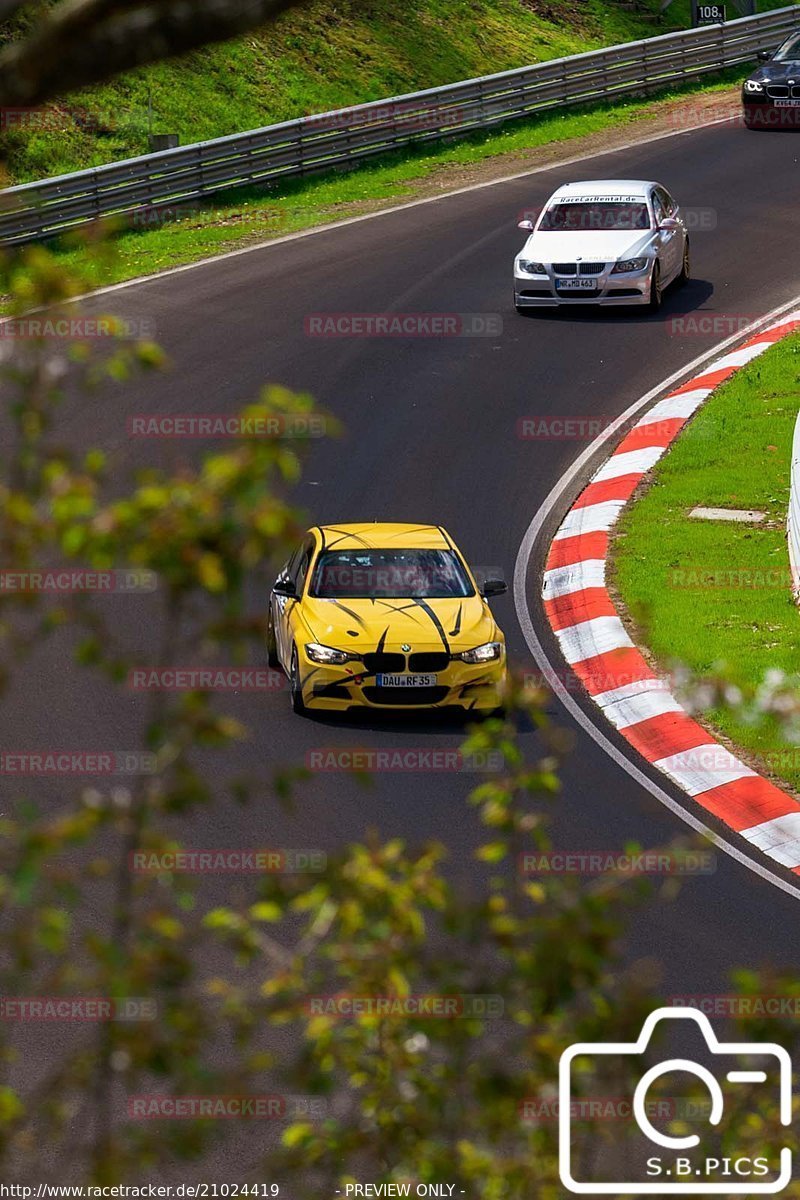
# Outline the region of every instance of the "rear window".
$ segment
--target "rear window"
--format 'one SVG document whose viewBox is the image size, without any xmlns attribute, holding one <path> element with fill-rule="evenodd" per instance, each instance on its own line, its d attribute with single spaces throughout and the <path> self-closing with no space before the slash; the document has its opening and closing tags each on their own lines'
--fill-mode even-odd
<svg viewBox="0 0 800 1200">
<path fill-rule="evenodd" d="M 572 231 L 646 230 L 651 227 L 650 215 L 646 202 L 642 200 L 587 201 L 559 201 L 546 211 L 538 229 L 545 232 Z"/>
</svg>

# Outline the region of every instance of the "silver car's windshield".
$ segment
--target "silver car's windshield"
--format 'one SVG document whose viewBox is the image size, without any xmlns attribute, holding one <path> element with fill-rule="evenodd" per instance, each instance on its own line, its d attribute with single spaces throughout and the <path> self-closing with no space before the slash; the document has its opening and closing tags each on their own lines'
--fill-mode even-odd
<svg viewBox="0 0 800 1200">
<path fill-rule="evenodd" d="M 649 210 L 645 201 L 559 201 L 545 212 L 538 231 L 549 232 L 583 231 L 646 230 L 651 226 Z"/>
</svg>

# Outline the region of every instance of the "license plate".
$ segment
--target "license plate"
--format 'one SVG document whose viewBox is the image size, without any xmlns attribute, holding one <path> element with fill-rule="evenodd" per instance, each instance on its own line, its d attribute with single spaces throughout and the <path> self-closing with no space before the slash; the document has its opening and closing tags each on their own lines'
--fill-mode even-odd
<svg viewBox="0 0 800 1200">
<path fill-rule="evenodd" d="M 578 278 L 576 279 L 561 279 L 556 281 L 556 286 L 559 291 L 596 291 L 597 283 L 595 279 L 586 279 Z"/>
<path fill-rule="evenodd" d="M 800 99 L 779 99 L 774 101 L 775 107 L 784 108 L 791 108 L 800 107 Z"/>
<path fill-rule="evenodd" d="M 438 677 L 434 674 L 378 674 L 376 678 L 377 687 L 410 688 L 427 688 L 436 686 Z"/>
</svg>

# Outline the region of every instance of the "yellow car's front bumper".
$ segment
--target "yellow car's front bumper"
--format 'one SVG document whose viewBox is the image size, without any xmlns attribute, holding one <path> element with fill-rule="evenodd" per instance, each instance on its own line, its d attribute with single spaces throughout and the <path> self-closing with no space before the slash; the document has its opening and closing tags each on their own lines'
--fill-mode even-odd
<svg viewBox="0 0 800 1200">
<path fill-rule="evenodd" d="M 300 673 L 304 706 L 315 711 L 344 711 L 355 706 L 377 710 L 407 710 L 451 707 L 486 712 L 502 706 L 507 672 L 505 651 L 500 659 L 487 664 L 471 665 L 458 660 L 449 662 L 446 669 L 436 672 L 436 685 L 432 687 L 378 687 L 376 674 L 368 674 L 359 662 L 351 662 L 343 666 L 323 666 L 312 661 L 302 651 L 300 657 Z"/>
</svg>

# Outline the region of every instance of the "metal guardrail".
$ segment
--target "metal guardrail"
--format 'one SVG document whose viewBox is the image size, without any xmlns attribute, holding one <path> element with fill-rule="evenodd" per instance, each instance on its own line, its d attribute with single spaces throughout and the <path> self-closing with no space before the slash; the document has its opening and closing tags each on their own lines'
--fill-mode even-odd
<svg viewBox="0 0 800 1200">
<path fill-rule="evenodd" d="M 18 186 L 0 192 L 0 242 L 11 244 L 59 233 L 105 216 L 130 214 L 153 206 L 191 201 L 239 186 L 268 182 L 350 164 L 396 149 L 486 130 L 503 123 L 556 108 L 639 94 L 752 60 L 760 49 L 771 49 L 800 26 L 800 3 L 779 10 L 718 25 L 669 34 L 301 119 Z"/>
</svg>

